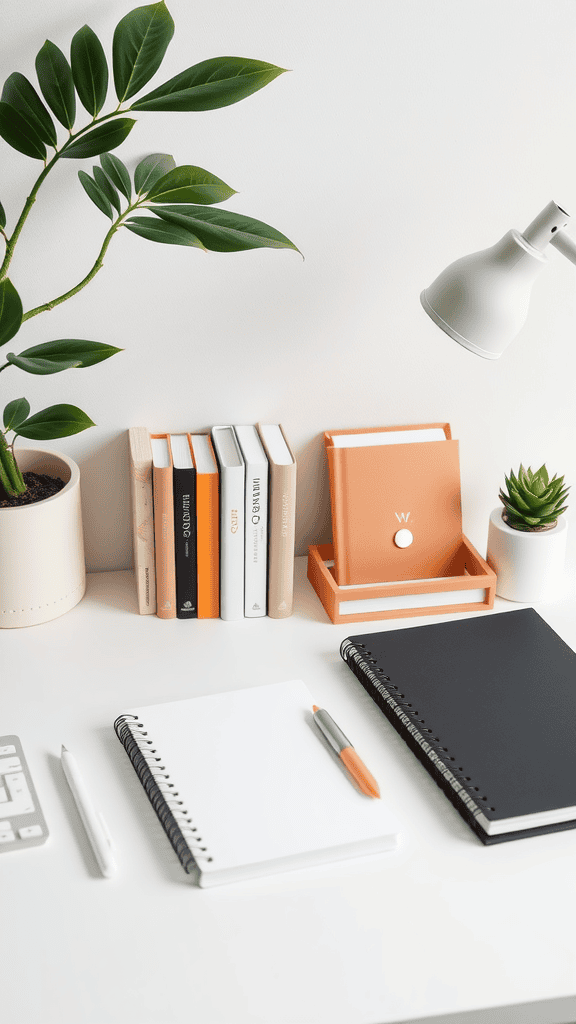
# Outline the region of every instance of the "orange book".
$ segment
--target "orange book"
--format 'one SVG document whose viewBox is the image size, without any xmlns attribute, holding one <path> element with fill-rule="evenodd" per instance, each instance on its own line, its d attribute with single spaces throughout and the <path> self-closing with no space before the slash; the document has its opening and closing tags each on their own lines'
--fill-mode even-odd
<svg viewBox="0 0 576 1024">
<path fill-rule="evenodd" d="M 402 427 L 384 427 L 324 433 L 329 470 L 334 552 L 334 576 L 339 586 L 442 577 L 447 574 L 462 541 L 462 530 L 458 442 L 452 439 L 449 424 L 437 423 Z"/>
<path fill-rule="evenodd" d="M 218 618 L 220 613 L 219 598 L 219 480 L 218 467 L 209 434 L 190 434 L 189 438 L 196 470 L 196 501 L 197 547 L 198 618 Z"/>
<path fill-rule="evenodd" d="M 176 618 L 175 544 L 174 536 L 173 467 L 169 436 L 165 435 L 151 435 L 153 466 L 154 531 L 156 560 L 156 613 L 160 618 Z"/>
</svg>

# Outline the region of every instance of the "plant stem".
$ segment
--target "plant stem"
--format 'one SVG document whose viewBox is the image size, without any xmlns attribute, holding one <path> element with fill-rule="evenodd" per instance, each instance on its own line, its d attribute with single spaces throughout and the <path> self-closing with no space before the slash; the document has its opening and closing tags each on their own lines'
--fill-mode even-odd
<svg viewBox="0 0 576 1024">
<path fill-rule="evenodd" d="M 0 270 L 0 281 L 5 278 L 13 256 L 15 247 L 23 227 L 35 201 L 38 192 L 43 182 L 55 164 L 75 140 L 97 125 L 120 114 L 120 108 L 95 120 L 94 120 L 69 137 L 59 150 L 57 150 L 51 160 L 47 163 L 37 179 L 27 200 L 14 230 L 10 238 L 6 238 L 6 252 Z"/>
<path fill-rule="evenodd" d="M 12 496 L 26 492 L 26 485 L 22 475 L 16 463 L 13 452 L 7 443 L 4 434 L 0 432 L 0 482 L 6 493 Z"/>
<path fill-rule="evenodd" d="M 42 312 L 47 311 L 62 303 L 76 294 L 90 282 L 101 268 L 103 264 L 104 257 L 114 234 L 122 224 L 123 220 L 127 213 L 131 212 L 132 208 L 128 208 L 112 225 L 106 235 L 99 254 L 93 266 L 87 275 L 75 286 L 63 294 L 48 302 L 32 309 L 24 314 L 22 318 L 22 323 Z"/>
</svg>

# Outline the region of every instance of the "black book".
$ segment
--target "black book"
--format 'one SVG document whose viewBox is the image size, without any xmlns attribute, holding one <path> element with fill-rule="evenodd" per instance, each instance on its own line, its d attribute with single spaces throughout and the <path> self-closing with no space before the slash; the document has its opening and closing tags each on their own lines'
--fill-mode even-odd
<svg viewBox="0 0 576 1024">
<path fill-rule="evenodd" d="M 484 845 L 576 827 L 576 654 L 532 608 L 348 637 L 339 652 L 372 698 Z"/>
<path fill-rule="evenodd" d="M 174 535 L 175 541 L 176 607 L 177 618 L 196 618 L 198 613 L 197 594 L 197 536 L 196 513 L 196 471 L 187 434 L 170 435 L 173 463 Z"/>
</svg>

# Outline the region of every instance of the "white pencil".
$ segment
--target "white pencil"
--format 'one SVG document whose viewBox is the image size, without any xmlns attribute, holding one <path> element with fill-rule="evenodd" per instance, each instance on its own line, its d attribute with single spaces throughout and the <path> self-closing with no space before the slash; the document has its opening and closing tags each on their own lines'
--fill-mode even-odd
<svg viewBox="0 0 576 1024">
<path fill-rule="evenodd" d="M 111 843 L 102 815 L 97 813 L 89 796 L 78 768 L 77 762 L 71 753 L 62 745 L 61 756 L 63 771 L 70 788 L 101 872 L 107 878 L 112 876 L 116 870 L 116 864 L 111 851 Z"/>
</svg>

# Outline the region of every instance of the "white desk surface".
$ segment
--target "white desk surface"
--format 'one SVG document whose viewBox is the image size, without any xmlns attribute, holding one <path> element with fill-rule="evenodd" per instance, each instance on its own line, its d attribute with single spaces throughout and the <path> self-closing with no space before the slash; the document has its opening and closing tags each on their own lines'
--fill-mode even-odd
<svg viewBox="0 0 576 1024">
<path fill-rule="evenodd" d="M 137 614 L 131 572 L 91 574 L 85 599 L 67 615 L 38 627 L 2 631 L 1 734 L 17 734 L 21 739 L 51 834 L 46 846 L 0 854 L 0 1019 L 6 1024 L 386 1024 L 436 1019 L 436 1024 L 555 1024 L 576 1020 L 576 829 L 484 848 L 360 686 L 339 655 L 339 642 L 349 634 L 410 627 L 459 615 L 331 625 L 306 579 L 306 559 L 298 558 L 295 614 L 289 619 L 170 621 Z M 329 709 L 380 781 L 383 794 L 404 826 L 400 848 L 393 853 L 205 890 L 190 885 L 113 730 L 113 720 L 124 708 L 290 678 L 304 678 L 318 704 Z M 116 845 L 119 870 L 111 881 L 100 876 L 61 770 L 59 755 L 62 742 L 75 753 L 96 805 L 103 810 Z M 536 607 L 564 639 L 576 649 L 576 598 Z M 492 615 L 521 606 L 498 600 Z"/>
</svg>

